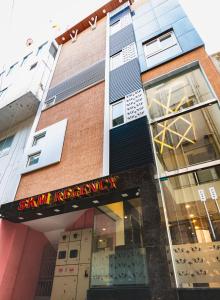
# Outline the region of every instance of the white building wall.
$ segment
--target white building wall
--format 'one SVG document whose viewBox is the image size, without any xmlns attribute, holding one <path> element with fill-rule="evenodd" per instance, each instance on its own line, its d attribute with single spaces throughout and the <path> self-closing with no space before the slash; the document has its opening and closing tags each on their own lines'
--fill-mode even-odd
<svg viewBox="0 0 220 300">
<path fill-rule="evenodd" d="M 17 61 L 15 61 L 10 65 L 5 68 L 5 70 L 0 70 L 0 91 L 7 89 L 0 97 L 0 109 L 5 106 L 11 103 L 22 96 L 31 91 L 37 98 L 40 101 L 42 97 L 50 76 L 54 63 L 54 59 L 50 53 L 49 50 L 51 46 L 51 42 L 48 42 L 38 54 L 38 48 L 32 50 L 30 49 L 28 54 L 29 54 L 28 58 L 24 61 L 24 57 Z M 9 72 L 11 66 L 12 66 L 16 63 L 15 67 Z M 36 63 L 36 67 L 32 68 Z"/>
<path fill-rule="evenodd" d="M 26 143 L 34 118 L 31 118 L 27 120 L 15 126 L 15 127 L 0 135 L 0 140 L 10 136 L 14 135 L 14 138 L 8 154 L 0 156 L 0 205 L 4 203 L 13 201 L 14 200 L 17 189 L 20 179 L 21 170 L 23 167 L 23 160 L 24 150 Z"/>
<path fill-rule="evenodd" d="M 32 131 L 35 131 L 41 109 L 40 101 L 44 101 L 56 62 L 58 56 L 54 59 L 50 52 L 51 42 L 48 42 L 39 53 L 38 48 L 32 49 L 29 48 L 28 51 L 18 62 L 15 69 L 10 72 L 8 72 L 10 68 L 16 61 L 13 62 L 3 70 L 0 70 L 0 91 L 7 87 L 6 93 L 2 95 L 0 94 L 0 122 L 7 123 L 8 125 L 7 129 L 0 129 L 0 142 L 6 138 L 14 135 L 14 137 L 10 150 L 5 153 L 0 153 L 0 205 L 14 200 L 20 180 L 21 175 L 24 168 L 24 159 L 26 158 L 25 151 L 28 139 Z M 29 115 L 25 121 L 26 112 L 24 108 L 27 105 L 33 105 L 29 103 L 28 96 L 31 92 L 38 99 L 39 103 L 36 107 L 36 110 L 32 112 L 32 116 Z M 20 108 L 12 111 L 11 107 L 19 104 Z M 30 53 L 31 54 L 26 61 L 22 63 L 25 56 Z M 19 119 L 16 114 L 22 115 L 22 121 L 15 121 Z M 37 64 L 31 71 L 31 68 L 36 62 Z M 37 110 L 37 106 L 39 105 L 38 113 Z M 6 119 L 5 115 L 9 115 Z"/>
</svg>

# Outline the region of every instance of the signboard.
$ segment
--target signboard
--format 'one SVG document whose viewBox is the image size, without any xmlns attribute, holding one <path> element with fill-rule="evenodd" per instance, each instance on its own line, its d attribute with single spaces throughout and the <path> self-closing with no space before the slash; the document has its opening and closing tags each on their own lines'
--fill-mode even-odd
<svg viewBox="0 0 220 300">
<path fill-rule="evenodd" d="M 205 202 L 206 200 L 206 198 L 205 193 L 203 189 L 202 189 L 198 190 L 198 191 L 201 202 Z"/>
<path fill-rule="evenodd" d="M 217 200 L 218 198 L 216 191 L 214 187 L 210 187 L 209 190 L 212 200 Z"/>
<path fill-rule="evenodd" d="M 108 177 L 99 179 L 91 182 L 73 186 L 52 192 L 41 194 L 37 196 L 29 197 L 29 198 L 17 201 L 18 203 L 17 210 L 21 212 L 30 209 L 34 209 L 38 208 L 42 206 L 49 206 L 52 204 L 64 202 L 71 200 L 95 195 L 102 192 L 106 192 L 117 189 L 117 185 L 118 177 L 114 176 L 115 177 Z"/>
</svg>

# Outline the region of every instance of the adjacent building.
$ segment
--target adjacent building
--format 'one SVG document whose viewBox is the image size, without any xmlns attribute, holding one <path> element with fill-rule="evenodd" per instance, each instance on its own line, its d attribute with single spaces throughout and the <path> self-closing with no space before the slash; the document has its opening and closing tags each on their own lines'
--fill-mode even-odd
<svg viewBox="0 0 220 300">
<path fill-rule="evenodd" d="M 50 64 L 47 80 L 50 84 L 46 94 L 30 116 L 24 107 L 36 92 L 25 98 L 20 109 L 21 113 L 13 113 L 24 128 L 28 127 L 19 155 L 12 156 L 13 132 L 0 140 L 7 161 L 4 173 L 8 171 L 4 189 L 1 193 L 1 248 L 0 299 L 55 300 L 152 299 L 218 299 L 220 294 L 220 188 L 219 184 L 220 168 L 220 131 L 219 116 L 220 76 L 213 63 L 205 51 L 203 42 L 177 0 L 140 0 L 134 1 L 112 0 L 56 38 L 49 51 L 54 60 L 58 48 L 55 68 L 51 79 L 53 59 Z M 10 168 L 17 168 L 15 181 Z M 3 119 L 3 126 L 8 123 Z"/>
<path fill-rule="evenodd" d="M 38 47 L 31 46 L 27 48 L 24 56 L 1 70 L 0 77 L 0 163 L 1 167 L 0 172 L 0 184 L 1 204 L 9 202 L 14 199 L 21 175 L 25 166 L 24 161 L 24 151 L 29 135 L 34 124 L 38 109 L 43 98 L 46 94 L 52 74 L 57 51 L 57 47 L 55 43 L 45 42 Z"/>
</svg>

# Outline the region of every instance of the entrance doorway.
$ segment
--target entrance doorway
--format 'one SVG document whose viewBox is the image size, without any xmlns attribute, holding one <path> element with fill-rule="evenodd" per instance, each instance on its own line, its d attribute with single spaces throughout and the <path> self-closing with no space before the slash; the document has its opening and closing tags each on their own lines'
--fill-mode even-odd
<svg viewBox="0 0 220 300">
<path fill-rule="evenodd" d="M 48 243 L 42 255 L 41 267 L 37 284 L 36 291 L 35 300 L 85 300 L 87 296 L 87 290 L 90 288 L 98 288 L 142 286 L 147 286 L 148 282 L 147 266 L 146 261 L 146 251 L 144 247 L 143 238 L 142 210 L 140 197 L 128 200 L 116 202 L 110 204 L 102 205 L 96 207 L 37 220 L 27 222 L 29 226 L 40 231 L 47 237 Z"/>
</svg>

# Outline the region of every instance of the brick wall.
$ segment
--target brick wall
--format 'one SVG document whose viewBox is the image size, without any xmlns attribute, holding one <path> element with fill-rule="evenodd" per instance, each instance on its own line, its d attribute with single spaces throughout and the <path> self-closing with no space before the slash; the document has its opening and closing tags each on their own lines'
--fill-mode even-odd
<svg viewBox="0 0 220 300">
<path fill-rule="evenodd" d="M 105 58 L 105 52 L 106 40 L 105 36 L 106 32 L 106 17 L 98 22 L 95 30 L 91 30 L 91 28 L 86 29 L 86 30 L 79 34 L 78 33 L 77 41 L 73 43 L 71 40 L 63 45 L 61 51 L 55 70 L 50 88 L 51 88 L 63 81 L 87 68 L 98 61 Z"/>
<path fill-rule="evenodd" d="M 19 199 L 42 193 L 86 181 L 102 176 L 103 142 L 103 125 L 104 93 L 104 83 L 101 83 L 79 94 L 44 111 L 41 116 L 37 130 L 40 130 L 67 117 L 68 121 L 65 138 L 61 161 L 60 163 L 44 168 L 34 172 L 23 175 L 17 192 L 16 199 Z"/>
</svg>

